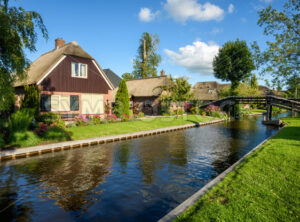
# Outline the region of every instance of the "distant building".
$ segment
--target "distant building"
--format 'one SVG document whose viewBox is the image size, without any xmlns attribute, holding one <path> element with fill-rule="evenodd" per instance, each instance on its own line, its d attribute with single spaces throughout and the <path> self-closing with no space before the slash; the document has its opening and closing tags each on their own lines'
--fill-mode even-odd
<svg viewBox="0 0 300 222">
<path fill-rule="evenodd" d="M 195 99 L 200 100 L 205 102 L 209 102 L 214 101 L 219 99 L 219 94 L 222 88 L 226 87 L 226 86 L 230 87 L 232 85 L 230 84 L 222 84 L 215 81 L 210 81 L 208 82 L 199 82 L 195 84 L 192 88 L 191 92 L 195 95 Z M 266 95 L 272 93 L 272 90 L 265 86 L 261 86 L 260 84 L 259 89 L 260 90 L 262 95 Z"/>
<path fill-rule="evenodd" d="M 154 115 L 160 113 L 160 106 L 159 97 L 162 93 L 162 91 L 159 87 L 167 84 L 169 77 L 165 75 L 164 71 L 162 71 L 161 76 L 141 79 L 132 79 L 126 81 L 129 94 L 130 98 L 130 104 L 131 108 L 135 113 L 142 112 L 146 115 Z M 114 103 L 116 93 L 118 89 L 117 87 L 112 94 L 112 100 Z"/>
</svg>

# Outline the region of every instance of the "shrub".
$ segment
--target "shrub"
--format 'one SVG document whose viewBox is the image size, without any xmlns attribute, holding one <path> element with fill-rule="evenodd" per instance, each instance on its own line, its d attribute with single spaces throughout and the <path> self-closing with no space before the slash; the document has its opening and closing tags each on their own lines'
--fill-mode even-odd
<svg viewBox="0 0 300 222">
<path fill-rule="evenodd" d="M 65 129 L 66 128 L 66 124 L 64 120 L 60 119 L 56 121 L 53 123 L 49 125 L 52 126 L 56 126 L 60 128 Z"/>
<path fill-rule="evenodd" d="M 27 131 L 32 122 L 33 116 L 32 111 L 31 111 L 27 109 L 23 109 L 17 111 L 10 116 L 8 121 L 9 131 L 10 133 L 17 132 L 22 132 Z"/>
<path fill-rule="evenodd" d="M 84 126 L 88 124 L 86 123 L 90 121 L 89 120 L 86 116 L 82 115 L 79 115 L 74 117 L 76 125 L 79 126 Z"/>
<path fill-rule="evenodd" d="M 101 119 L 100 115 L 97 115 L 93 116 L 92 122 L 95 124 L 100 124 L 101 123 Z"/>
<path fill-rule="evenodd" d="M 206 112 L 202 112 L 201 114 L 202 116 L 206 116 Z"/>
<path fill-rule="evenodd" d="M 124 122 L 129 121 L 130 117 L 130 116 L 124 113 L 122 116 L 122 117 L 121 121 Z"/>
<path fill-rule="evenodd" d="M 45 140 L 50 140 L 61 141 L 70 140 L 70 133 L 65 131 L 65 130 L 56 126 L 52 126 L 47 129 L 44 134 L 43 137 Z"/>
<path fill-rule="evenodd" d="M 227 121 L 228 117 L 226 113 L 217 111 L 217 112 L 212 113 L 212 116 L 215 117 L 223 119 L 226 119 Z"/>
<path fill-rule="evenodd" d="M 184 110 L 181 108 L 179 108 L 176 110 L 176 114 L 179 115 L 183 115 L 184 114 Z"/>
<path fill-rule="evenodd" d="M 143 112 L 139 112 L 138 115 L 139 118 L 144 117 L 144 113 Z"/>
<path fill-rule="evenodd" d="M 35 130 L 35 132 L 38 136 L 43 137 L 45 133 L 48 129 L 48 126 L 44 123 L 40 122 L 38 125 L 38 126 Z"/>
<path fill-rule="evenodd" d="M 205 108 L 205 112 L 209 114 L 210 115 L 214 112 L 220 111 L 219 107 L 214 105 L 210 105 Z"/>
<path fill-rule="evenodd" d="M 41 123 L 42 122 L 46 124 L 49 125 L 50 125 L 57 121 L 61 119 L 61 115 L 57 113 L 49 113 L 51 112 L 43 114 L 42 114 L 39 119 Z"/>
<path fill-rule="evenodd" d="M 25 85 L 24 88 L 24 98 L 22 102 L 22 109 L 27 108 L 33 109 L 34 116 L 37 118 L 39 115 L 39 108 L 40 104 L 39 99 L 39 94 L 40 94 L 38 86 L 35 84 L 31 85 Z"/>
<path fill-rule="evenodd" d="M 4 135 L 2 134 L 0 134 L 0 147 L 4 147 L 5 145 Z"/>
<path fill-rule="evenodd" d="M 129 101 L 129 96 L 127 87 L 126 82 L 126 80 L 122 79 L 119 85 L 119 88 L 116 94 L 116 99 L 114 107 L 114 113 L 119 117 L 121 117 L 123 113 L 129 115 L 129 106 L 130 108 Z"/>
<path fill-rule="evenodd" d="M 105 114 L 108 115 L 109 115 L 111 110 L 111 106 L 107 103 L 105 103 L 104 110 L 105 110 Z"/>
<path fill-rule="evenodd" d="M 133 109 L 129 110 L 129 116 L 132 117 L 133 117 L 133 110 L 131 110 Z"/>
<path fill-rule="evenodd" d="M 39 144 L 40 143 L 40 139 L 35 133 L 30 131 L 25 131 L 27 132 L 15 132 L 11 134 L 10 139 L 10 145 L 15 146 L 21 147 L 34 146 Z"/>
<path fill-rule="evenodd" d="M 111 114 L 107 116 L 107 121 L 110 122 L 116 122 L 118 119 L 116 115 L 115 114 Z"/>
</svg>

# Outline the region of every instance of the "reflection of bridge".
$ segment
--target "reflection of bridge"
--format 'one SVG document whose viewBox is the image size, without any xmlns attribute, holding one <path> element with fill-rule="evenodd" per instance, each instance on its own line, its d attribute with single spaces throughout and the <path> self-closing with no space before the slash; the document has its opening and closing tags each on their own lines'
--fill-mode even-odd
<svg viewBox="0 0 300 222">
<path fill-rule="evenodd" d="M 234 105 L 237 104 L 265 104 L 267 107 L 267 116 L 266 120 L 271 120 L 272 116 L 272 106 L 274 106 L 288 110 L 292 111 L 292 116 L 296 112 L 300 113 L 300 103 L 299 99 L 287 99 L 279 97 L 274 96 L 270 96 L 250 97 L 252 96 L 246 97 L 232 96 L 230 97 L 226 97 L 226 98 L 211 102 L 207 104 L 200 106 L 200 108 L 204 108 L 210 105 L 214 105 L 219 106 L 222 110 L 226 109 L 230 110 L 229 109 L 231 105 L 233 108 L 233 113 L 235 113 L 234 110 Z"/>
</svg>

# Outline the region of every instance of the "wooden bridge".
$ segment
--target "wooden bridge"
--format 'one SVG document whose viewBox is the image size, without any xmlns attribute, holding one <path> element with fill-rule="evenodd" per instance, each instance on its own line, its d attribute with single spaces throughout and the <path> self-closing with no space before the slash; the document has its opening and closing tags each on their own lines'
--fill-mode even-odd
<svg viewBox="0 0 300 222">
<path fill-rule="evenodd" d="M 266 120 L 271 120 L 272 116 L 272 106 L 273 106 L 292 111 L 292 115 L 293 117 L 296 112 L 300 114 L 300 99 L 297 99 L 293 98 L 287 99 L 269 95 L 271 96 L 267 96 L 251 97 L 252 96 L 244 97 L 236 96 L 226 97 L 226 98 L 211 102 L 207 104 L 200 106 L 200 108 L 205 108 L 210 105 L 214 105 L 219 106 L 221 110 L 228 109 L 232 106 L 233 108 L 233 113 L 235 113 L 234 109 L 234 105 L 239 104 L 256 104 L 261 105 L 263 104 L 267 106 L 267 115 Z"/>
</svg>

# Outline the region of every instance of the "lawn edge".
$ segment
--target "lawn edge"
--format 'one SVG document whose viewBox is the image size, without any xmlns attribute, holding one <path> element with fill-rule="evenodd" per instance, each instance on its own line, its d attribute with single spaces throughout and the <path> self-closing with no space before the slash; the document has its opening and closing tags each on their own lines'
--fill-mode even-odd
<svg viewBox="0 0 300 222">
<path fill-rule="evenodd" d="M 190 207 L 194 205 L 197 201 L 211 189 L 224 179 L 224 178 L 238 166 L 249 156 L 264 145 L 269 140 L 274 137 L 282 130 L 287 126 L 285 124 L 283 127 L 279 129 L 276 133 L 270 136 L 264 140 L 259 144 L 242 157 L 236 162 L 219 175 L 200 189 L 195 193 L 179 205 L 164 216 L 160 219 L 159 218 L 158 222 L 167 222 L 172 221 L 182 214 L 183 213 Z"/>
<path fill-rule="evenodd" d="M 137 138 L 165 133 L 180 130 L 214 124 L 226 121 L 223 119 L 218 119 L 216 120 L 207 121 L 201 122 L 174 126 L 155 129 L 149 130 L 139 131 L 131 133 L 125 134 L 120 134 L 98 137 L 90 138 L 78 140 L 70 141 L 66 141 L 62 142 L 36 146 L 20 148 L 11 150 L 0 151 L 0 162 L 20 158 L 24 158 L 36 155 L 41 155 L 47 153 L 73 149 L 76 148 L 87 147 L 96 145 L 101 144 L 114 142 L 124 140 L 128 140 Z"/>
</svg>

